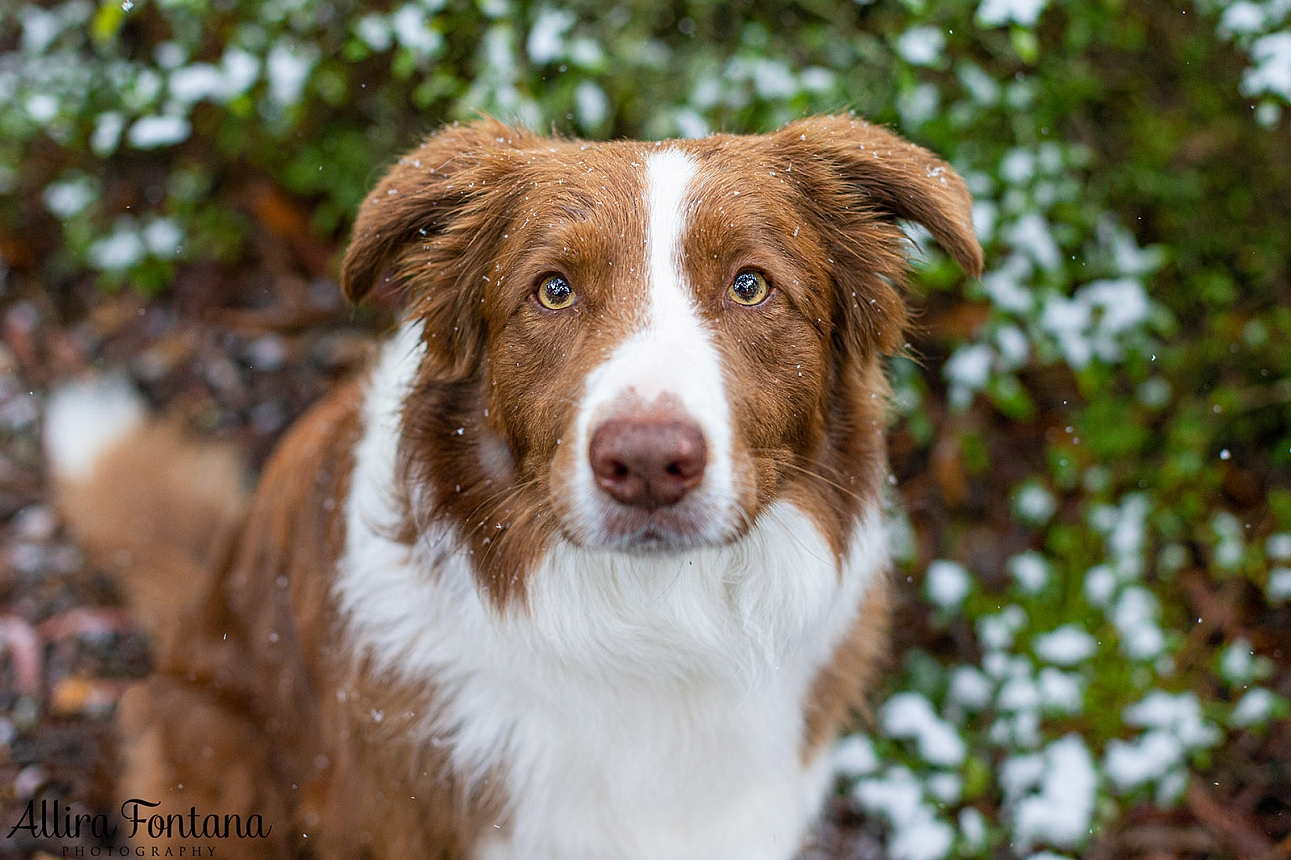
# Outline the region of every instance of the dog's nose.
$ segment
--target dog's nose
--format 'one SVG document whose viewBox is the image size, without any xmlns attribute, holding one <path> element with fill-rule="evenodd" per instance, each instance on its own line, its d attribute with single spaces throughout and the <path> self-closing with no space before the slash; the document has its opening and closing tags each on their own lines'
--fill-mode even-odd
<svg viewBox="0 0 1291 860">
<path fill-rule="evenodd" d="M 634 417 L 605 420 L 592 435 L 589 452 L 590 464 L 597 484 L 621 504 L 651 510 L 675 504 L 701 482 L 706 463 L 706 446 L 702 430 L 692 421 L 671 418 L 655 420 Z"/>
</svg>

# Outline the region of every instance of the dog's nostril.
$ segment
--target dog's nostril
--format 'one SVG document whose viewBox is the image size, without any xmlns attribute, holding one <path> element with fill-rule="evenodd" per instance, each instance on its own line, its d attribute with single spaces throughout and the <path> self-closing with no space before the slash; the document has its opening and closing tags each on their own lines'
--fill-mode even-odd
<svg viewBox="0 0 1291 860">
<path fill-rule="evenodd" d="M 677 503 L 701 482 L 706 464 L 706 445 L 701 429 L 691 421 L 678 419 L 626 418 L 606 420 L 593 434 L 589 451 L 590 463 L 597 485 L 622 504 L 652 510 Z"/>
</svg>

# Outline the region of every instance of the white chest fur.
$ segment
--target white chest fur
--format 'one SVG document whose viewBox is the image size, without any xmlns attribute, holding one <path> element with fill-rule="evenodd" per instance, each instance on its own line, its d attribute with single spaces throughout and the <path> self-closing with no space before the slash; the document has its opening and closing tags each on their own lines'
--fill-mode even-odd
<svg viewBox="0 0 1291 860">
<path fill-rule="evenodd" d="M 505 778 L 510 807 L 505 825 L 483 849 L 483 860 L 788 859 L 819 806 L 828 774 L 822 761 L 803 762 L 803 708 L 812 681 L 852 622 L 865 588 L 887 558 L 878 512 L 858 525 L 841 572 L 826 542 L 808 518 L 789 504 L 772 504 L 743 539 L 729 545 L 655 556 L 584 550 L 557 539 L 530 579 L 528 606 L 498 614 L 481 600 L 466 559 L 447 525 L 422 536 L 414 550 L 385 538 L 396 515 L 391 505 L 398 408 L 417 364 L 416 333 L 407 328 L 387 346 L 370 383 L 347 512 L 347 543 L 336 585 L 354 645 L 395 678 L 434 680 L 439 700 L 419 742 L 447 745 L 453 766 L 468 779 L 498 768 Z"/>
</svg>

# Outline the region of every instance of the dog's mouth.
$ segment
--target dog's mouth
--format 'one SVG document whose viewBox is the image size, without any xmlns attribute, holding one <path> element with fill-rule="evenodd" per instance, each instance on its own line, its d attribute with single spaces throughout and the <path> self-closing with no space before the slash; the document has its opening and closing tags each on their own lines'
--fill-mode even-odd
<svg viewBox="0 0 1291 860">
<path fill-rule="evenodd" d="M 616 506 L 602 518 L 596 541 L 589 541 L 607 549 L 640 553 L 668 552 L 682 549 L 728 543 L 733 536 L 715 531 L 709 517 L 671 509 L 657 509 L 652 512 Z"/>
<path fill-rule="evenodd" d="M 574 515 L 563 530 L 568 541 L 587 548 L 641 554 L 665 553 L 696 548 L 725 546 L 738 539 L 743 532 L 739 525 L 749 519 L 713 503 L 701 493 L 673 505 L 649 509 L 628 506 L 603 497 L 593 510 Z"/>
</svg>

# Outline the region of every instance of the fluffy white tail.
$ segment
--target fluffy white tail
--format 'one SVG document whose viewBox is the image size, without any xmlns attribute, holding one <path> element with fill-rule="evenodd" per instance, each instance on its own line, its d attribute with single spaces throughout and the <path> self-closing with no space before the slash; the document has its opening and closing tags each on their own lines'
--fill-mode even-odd
<svg viewBox="0 0 1291 860">
<path fill-rule="evenodd" d="M 164 659 L 186 616 L 208 598 L 214 575 L 244 514 L 247 502 L 239 460 L 232 448 L 188 439 L 176 424 L 149 417 L 141 397 L 125 381 L 107 376 L 62 387 L 48 398 L 43 437 L 56 504 L 78 542 L 95 563 L 117 573 L 130 606 L 142 624 L 154 635 L 159 657 Z"/>
</svg>

